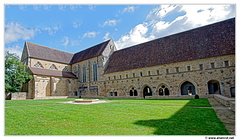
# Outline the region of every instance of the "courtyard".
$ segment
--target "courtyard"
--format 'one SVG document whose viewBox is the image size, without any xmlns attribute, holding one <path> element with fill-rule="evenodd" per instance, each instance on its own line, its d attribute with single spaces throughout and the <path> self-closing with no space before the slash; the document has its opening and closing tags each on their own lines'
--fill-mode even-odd
<svg viewBox="0 0 240 140">
<path fill-rule="evenodd" d="M 14 101 L 10 100 L 6 100 L 5 105 L 5 135 L 228 135 L 233 134 L 235 130 L 233 128 L 231 133 L 226 129 L 230 126 L 225 126 L 223 122 L 220 120 L 215 111 L 217 111 L 212 105 L 216 106 L 216 102 L 210 104 L 208 99 L 184 99 L 152 100 L 134 99 L 136 100 L 128 99 L 101 99 L 108 102 L 106 103 L 86 105 L 70 104 L 63 104 L 62 102 L 74 101 L 73 97 L 66 99 L 31 100 L 18 100 Z"/>
</svg>

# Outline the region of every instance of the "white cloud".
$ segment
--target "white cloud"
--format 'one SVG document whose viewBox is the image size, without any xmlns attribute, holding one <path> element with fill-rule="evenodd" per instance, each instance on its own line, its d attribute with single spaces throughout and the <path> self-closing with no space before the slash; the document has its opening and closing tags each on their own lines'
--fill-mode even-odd
<svg viewBox="0 0 240 140">
<path fill-rule="evenodd" d="M 75 28 L 79 28 L 81 25 L 82 24 L 76 21 L 75 21 L 72 23 L 74 29 Z"/>
<path fill-rule="evenodd" d="M 19 9 L 22 10 L 24 10 L 28 7 L 25 5 L 19 5 Z"/>
<path fill-rule="evenodd" d="M 5 35 L 4 33 L 5 39 L 4 37 L 6 45 L 8 43 L 15 42 L 21 39 L 24 40 L 28 40 L 34 37 L 35 35 L 35 30 L 33 29 L 28 29 L 24 27 L 18 23 L 10 23 L 6 25 L 5 26 Z"/>
<path fill-rule="evenodd" d="M 40 10 L 41 9 L 41 5 L 33 5 L 33 9 L 36 10 Z"/>
<path fill-rule="evenodd" d="M 38 32 L 47 31 L 49 35 L 53 35 L 62 28 L 58 25 L 56 25 L 52 27 L 43 27 L 36 29 Z"/>
<path fill-rule="evenodd" d="M 147 19 L 152 19 L 150 20 L 155 19 L 160 19 L 167 16 L 168 14 L 175 10 L 178 6 L 174 5 L 160 5 L 159 7 L 155 8 L 149 12 L 149 13 L 146 18 Z"/>
<path fill-rule="evenodd" d="M 103 26 L 115 26 L 117 24 L 118 20 L 112 19 L 113 20 L 108 20 L 103 23 Z"/>
<path fill-rule="evenodd" d="M 130 12 L 134 12 L 137 7 L 135 6 L 128 6 L 124 8 L 122 12 L 123 13 Z"/>
<path fill-rule="evenodd" d="M 85 38 L 95 38 L 97 34 L 98 33 L 94 31 L 90 32 L 89 31 L 87 32 L 82 36 Z"/>
<path fill-rule="evenodd" d="M 65 10 L 67 7 L 67 5 L 58 5 L 58 9 L 61 10 Z"/>
<path fill-rule="evenodd" d="M 139 24 L 132 28 L 130 32 L 126 35 L 124 35 L 116 42 L 116 46 L 120 49 L 132 46 L 133 45 L 145 42 L 154 39 L 184 31 L 201 26 L 207 25 L 213 23 L 234 17 L 235 17 L 235 5 L 162 5 L 150 11 L 148 15 L 146 16 L 146 20 L 141 24 Z"/>
<path fill-rule="evenodd" d="M 22 54 L 23 48 L 17 45 L 16 46 L 8 47 L 5 48 L 5 51 L 9 51 L 11 53 L 15 53 L 20 59 Z"/>
<path fill-rule="evenodd" d="M 133 44 L 136 44 L 144 42 L 149 41 L 149 39 L 145 37 L 147 32 L 148 32 L 148 28 L 147 26 L 143 24 L 139 24 L 126 35 L 122 36 L 117 42 L 116 40 L 116 47 L 117 45 L 118 49 L 120 49 L 124 48 Z"/>
<path fill-rule="evenodd" d="M 70 39 L 69 37 L 65 36 L 64 36 L 61 41 L 63 46 L 65 47 L 68 46 L 76 46 L 80 44 L 80 40 L 78 40 Z"/>
<path fill-rule="evenodd" d="M 108 32 L 107 31 L 103 38 L 104 40 L 108 40 L 109 38 L 110 33 Z"/>
<path fill-rule="evenodd" d="M 62 42 L 64 43 L 61 45 L 66 46 L 69 44 L 69 37 L 65 36 L 64 36 L 61 42 Z"/>
<path fill-rule="evenodd" d="M 88 5 L 89 10 L 94 10 L 96 7 L 96 5 Z"/>
</svg>

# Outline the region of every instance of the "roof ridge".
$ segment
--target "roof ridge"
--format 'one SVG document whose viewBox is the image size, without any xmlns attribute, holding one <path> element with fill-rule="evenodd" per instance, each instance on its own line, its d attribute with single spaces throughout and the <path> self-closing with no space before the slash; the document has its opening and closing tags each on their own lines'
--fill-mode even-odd
<svg viewBox="0 0 240 140">
<path fill-rule="evenodd" d="M 76 53 L 73 54 L 75 54 L 88 50 L 94 47 L 99 45 L 110 41 L 111 39 L 108 40 L 101 43 L 99 43 L 95 45 L 93 45 L 93 46 L 80 51 Z"/>
<path fill-rule="evenodd" d="M 27 45 L 27 43 L 41 47 L 47 48 L 53 50 L 60 51 L 65 53 L 74 54 L 69 52 L 68 52 L 56 49 L 48 47 L 41 45 L 29 42 L 26 42 Z M 28 47 L 29 47 L 29 46 L 28 45 Z"/>
</svg>

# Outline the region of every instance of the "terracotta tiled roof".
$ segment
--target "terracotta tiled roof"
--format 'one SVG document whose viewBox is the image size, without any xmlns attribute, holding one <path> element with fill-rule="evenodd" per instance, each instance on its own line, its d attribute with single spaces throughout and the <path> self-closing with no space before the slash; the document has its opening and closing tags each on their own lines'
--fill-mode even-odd
<svg viewBox="0 0 240 140">
<path fill-rule="evenodd" d="M 46 60 L 58 62 L 62 63 L 69 64 L 73 56 L 73 54 L 71 53 L 66 52 L 50 48 L 27 42 L 26 41 L 27 50 L 28 48 L 29 57 L 41 59 Z"/>
<path fill-rule="evenodd" d="M 104 50 L 110 41 L 109 39 L 108 41 L 106 41 L 97 45 L 94 46 L 85 50 L 79 52 L 75 54 L 74 55 L 71 61 L 71 64 L 79 62 L 85 60 L 101 55 Z"/>
<path fill-rule="evenodd" d="M 153 66 L 166 64 L 178 62 L 187 61 L 205 58 L 211 57 L 231 54 L 235 54 L 235 18 L 205 26 L 180 33 L 161 38 L 148 42 L 114 52 L 110 58 L 109 63 L 104 73 L 109 73 L 127 70 Z"/>
<path fill-rule="evenodd" d="M 77 79 L 77 77 L 71 72 L 67 72 L 55 70 L 44 69 L 40 68 L 29 67 L 30 73 L 37 75 L 41 75 L 52 76 L 62 77 L 69 78 L 73 78 Z"/>
</svg>

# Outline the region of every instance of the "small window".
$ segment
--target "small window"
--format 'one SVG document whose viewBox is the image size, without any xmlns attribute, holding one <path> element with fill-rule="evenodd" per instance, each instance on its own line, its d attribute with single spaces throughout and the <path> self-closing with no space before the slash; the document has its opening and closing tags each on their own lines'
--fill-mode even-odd
<svg viewBox="0 0 240 140">
<path fill-rule="evenodd" d="M 225 68 L 226 67 L 230 66 L 229 65 L 229 61 L 224 61 Z"/>
<path fill-rule="evenodd" d="M 169 69 L 166 69 L 166 73 L 169 74 Z"/>
<path fill-rule="evenodd" d="M 135 77 L 135 73 L 133 73 L 133 77 Z"/>
<path fill-rule="evenodd" d="M 201 70 L 203 70 L 203 64 L 199 64 L 200 71 Z"/>
<path fill-rule="evenodd" d="M 114 80 L 116 80 L 116 76 L 114 76 Z"/>
<path fill-rule="evenodd" d="M 157 75 L 161 74 L 160 73 L 159 69 L 158 71 L 157 69 Z"/>
<path fill-rule="evenodd" d="M 140 76 L 143 76 L 143 74 L 144 73 L 140 72 Z"/>
<path fill-rule="evenodd" d="M 215 63 L 213 62 L 214 63 L 210 63 L 211 67 L 211 68 L 215 68 Z"/>
<path fill-rule="evenodd" d="M 187 66 L 187 71 L 191 71 L 191 67 L 189 66 Z"/>
<path fill-rule="evenodd" d="M 121 80 L 122 78 L 121 74 L 120 76 L 119 76 Z"/>
<path fill-rule="evenodd" d="M 128 74 L 126 74 L 126 78 L 128 78 Z"/>
<path fill-rule="evenodd" d="M 110 80 L 110 77 L 107 78 Z"/>
<path fill-rule="evenodd" d="M 151 73 L 152 72 L 148 71 L 148 75 L 151 75 Z"/>
<path fill-rule="evenodd" d="M 179 67 L 176 67 L 176 71 L 178 74 L 179 70 Z"/>
<path fill-rule="evenodd" d="M 112 96 L 113 96 L 113 92 L 110 92 L 109 95 Z"/>
<path fill-rule="evenodd" d="M 114 96 L 118 96 L 116 91 L 115 93 L 114 91 Z"/>
</svg>

